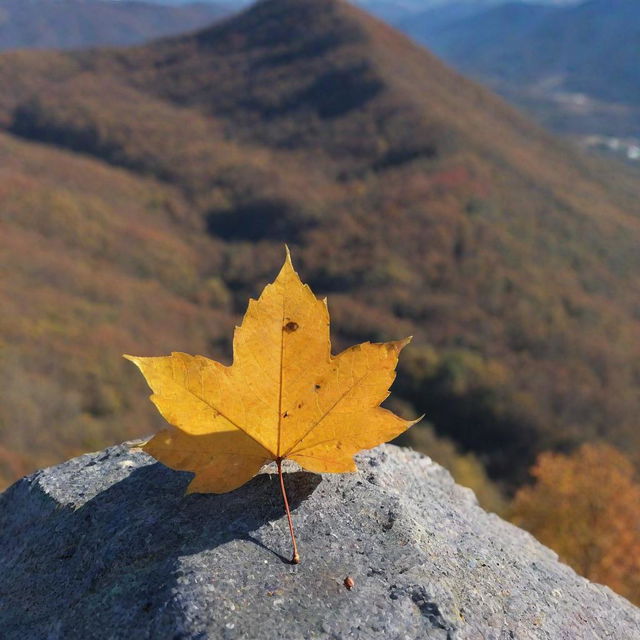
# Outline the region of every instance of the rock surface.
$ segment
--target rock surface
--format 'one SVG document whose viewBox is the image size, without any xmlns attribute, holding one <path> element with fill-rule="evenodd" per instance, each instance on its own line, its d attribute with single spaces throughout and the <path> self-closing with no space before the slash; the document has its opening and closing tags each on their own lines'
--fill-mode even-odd
<svg viewBox="0 0 640 640">
<path fill-rule="evenodd" d="M 501 640 L 539 638 L 555 640 L 640 638 L 640 611 L 608 589 L 581 578 L 525 532 L 478 508 L 472 492 L 456 485 L 446 471 L 421 454 L 387 445 L 359 455 L 359 473 L 321 476 L 293 470 L 286 477 L 302 558 L 300 566 L 287 564 L 290 542 L 275 470 L 269 467 L 243 488 L 224 495 L 183 495 L 191 474 L 169 470 L 145 454 L 121 445 L 46 469 L 16 483 L 0 497 L 0 636 L 5 639 L 62 640 L 104 638 L 171 640 L 238 639 L 384 639 Z M 344 586 L 347 576 L 355 582 L 351 591 Z"/>
</svg>

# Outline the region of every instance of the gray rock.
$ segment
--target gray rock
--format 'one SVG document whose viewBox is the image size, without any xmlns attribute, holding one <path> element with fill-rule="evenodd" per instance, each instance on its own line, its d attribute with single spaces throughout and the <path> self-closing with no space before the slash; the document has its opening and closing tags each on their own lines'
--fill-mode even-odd
<svg viewBox="0 0 640 640">
<path fill-rule="evenodd" d="M 9 639 L 65 640 L 102 638 L 171 640 L 238 639 L 402 639 L 483 640 L 640 638 L 640 611 L 608 589 L 581 578 L 529 535 L 479 508 L 471 491 L 457 486 L 446 471 L 421 454 L 387 445 L 359 455 L 359 473 L 323 476 L 292 470 L 286 476 L 302 558 L 300 566 L 289 565 L 290 541 L 274 467 L 269 467 L 241 489 L 225 495 L 183 495 L 191 475 L 170 470 L 142 453 L 121 445 L 46 469 L 16 483 L 0 497 L 0 638 Z M 351 591 L 343 586 L 347 575 L 356 583 Z"/>
</svg>

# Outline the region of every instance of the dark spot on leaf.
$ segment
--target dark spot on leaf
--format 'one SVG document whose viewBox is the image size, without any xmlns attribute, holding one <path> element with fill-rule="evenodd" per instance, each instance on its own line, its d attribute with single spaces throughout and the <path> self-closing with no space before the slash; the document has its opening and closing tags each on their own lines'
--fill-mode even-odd
<svg viewBox="0 0 640 640">
<path fill-rule="evenodd" d="M 288 333 L 291 333 L 295 331 L 299 328 L 299 326 L 296 322 L 292 321 L 291 321 L 284 325 L 284 331 Z"/>
<path fill-rule="evenodd" d="M 321 386 L 320 384 L 315 384 L 315 389 L 318 390 L 322 387 Z"/>
<path fill-rule="evenodd" d="M 288 411 L 285 411 L 283 414 L 283 418 L 287 418 L 289 414 L 288 415 Z"/>
</svg>

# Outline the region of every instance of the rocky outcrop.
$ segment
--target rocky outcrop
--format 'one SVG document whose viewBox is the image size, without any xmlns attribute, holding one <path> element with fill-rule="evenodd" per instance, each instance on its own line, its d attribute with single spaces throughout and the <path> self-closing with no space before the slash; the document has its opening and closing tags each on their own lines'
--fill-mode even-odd
<svg viewBox="0 0 640 640">
<path fill-rule="evenodd" d="M 457 486 L 446 471 L 425 456 L 389 445 L 359 455 L 359 473 L 320 476 L 291 469 L 286 477 L 303 562 L 295 567 L 287 562 L 290 542 L 275 470 L 269 467 L 242 488 L 225 495 L 183 495 L 191 474 L 172 471 L 138 450 L 122 445 L 82 456 L 19 481 L 2 495 L 0 503 L 0 636 L 6 639 L 169 639 L 173 640 L 350 638 L 503 640 L 536 638 L 555 640 L 640 638 L 640 611 L 607 588 L 582 579 L 528 534 L 479 508 L 471 491 Z"/>
</svg>

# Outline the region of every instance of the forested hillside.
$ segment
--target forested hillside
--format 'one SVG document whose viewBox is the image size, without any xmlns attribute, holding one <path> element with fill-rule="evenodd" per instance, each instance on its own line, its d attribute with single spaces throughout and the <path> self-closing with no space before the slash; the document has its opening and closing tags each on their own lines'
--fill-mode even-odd
<svg viewBox="0 0 640 640">
<path fill-rule="evenodd" d="M 0 363 L 6 384 L 0 387 L 0 431 L 6 478 L 36 465 L 154 429 L 154 409 L 139 400 L 145 386 L 120 354 L 158 355 L 175 349 L 228 358 L 233 328 L 250 295 L 255 297 L 281 264 L 285 240 L 304 280 L 329 301 L 337 345 L 415 335 L 403 358 L 395 393 L 443 433 L 482 456 L 494 477 L 519 482 L 537 451 L 603 437 L 640 459 L 639 413 L 640 351 L 640 187 L 624 170 L 588 159 L 544 133 L 489 92 L 453 72 L 391 28 L 339 0 L 266 0 L 240 15 L 200 33 L 127 49 L 66 53 L 13 52 L 0 56 Z"/>
</svg>

